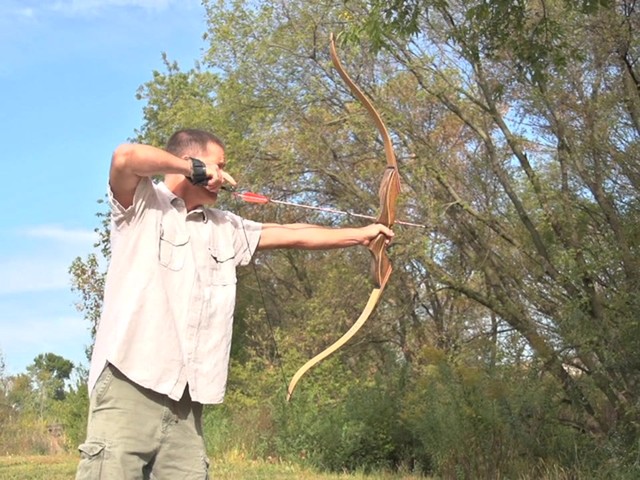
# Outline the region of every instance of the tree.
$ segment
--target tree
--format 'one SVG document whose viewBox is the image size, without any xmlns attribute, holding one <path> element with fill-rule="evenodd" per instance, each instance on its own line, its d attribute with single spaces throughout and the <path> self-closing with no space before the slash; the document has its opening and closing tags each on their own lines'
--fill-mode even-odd
<svg viewBox="0 0 640 480">
<path fill-rule="evenodd" d="M 434 158 L 432 153 L 436 147 L 431 136 L 409 124 L 404 132 L 411 149 L 428 160 L 430 194 L 443 207 L 437 234 L 453 248 L 439 258 L 427 259 L 426 267 L 440 282 L 474 300 L 522 335 L 545 370 L 555 377 L 580 417 L 580 428 L 602 435 L 623 431 L 637 439 L 639 387 L 635 352 L 640 332 L 637 320 L 639 273 L 636 247 L 638 236 L 638 157 L 640 86 L 638 27 L 640 23 L 636 2 L 615 2 L 400 1 L 375 2 L 358 34 L 371 37 L 397 60 L 399 67 L 415 78 L 418 93 L 435 100 L 462 121 L 461 135 L 466 135 L 466 151 Z M 452 268 L 463 259 L 467 274 Z"/>
<path fill-rule="evenodd" d="M 34 360 L 32 364 L 27 367 L 27 371 L 35 385 L 35 389 L 38 399 L 38 407 L 41 419 L 43 418 L 46 409 L 51 401 L 60 401 L 65 399 L 65 382 L 69 379 L 74 367 L 72 362 L 60 356 L 53 353 L 47 353 L 45 354 L 39 354 Z"/>
<path fill-rule="evenodd" d="M 69 271 L 71 278 L 72 290 L 80 294 L 80 299 L 76 304 L 76 309 L 84 315 L 85 319 L 89 322 L 92 342 L 86 349 L 86 358 L 90 361 L 93 348 L 93 344 L 101 313 L 106 273 L 106 264 L 110 257 L 110 221 L 108 213 L 101 211 L 95 215 L 100 219 L 99 226 L 94 229 L 98 236 L 98 240 L 94 246 L 98 251 L 87 255 L 85 259 L 76 257 L 70 266 Z M 105 201 L 99 199 L 98 204 L 102 205 Z"/>
</svg>

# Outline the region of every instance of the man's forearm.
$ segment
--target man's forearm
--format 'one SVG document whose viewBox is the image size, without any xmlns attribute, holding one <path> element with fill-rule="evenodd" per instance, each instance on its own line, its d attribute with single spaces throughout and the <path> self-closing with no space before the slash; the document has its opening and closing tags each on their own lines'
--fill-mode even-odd
<svg viewBox="0 0 640 480">
<path fill-rule="evenodd" d="M 112 170 L 120 171 L 135 175 L 139 177 L 149 177 L 154 175 L 169 174 L 174 173 L 189 176 L 191 172 L 191 163 L 164 150 L 147 145 L 139 144 L 125 144 L 118 147 L 115 151 L 112 158 Z"/>
<path fill-rule="evenodd" d="M 164 174 L 181 174 L 187 176 L 191 174 L 191 162 L 173 155 L 161 149 L 146 145 L 138 144 L 123 144 L 116 149 L 112 157 L 109 179 L 110 186 L 116 200 L 125 208 L 132 204 L 135 190 L 142 177 Z"/>
<path fill-rule="evenodd" d="M 274 224 L 264 224 L 258 249 L 293 248 L 313 250 L 316 249 L 329 249 L 350 247 L 361 244 L 366 241 L 360 228 L 332 228 L 309 224 L 288 224 L 284 225 Z"/>
</svg>

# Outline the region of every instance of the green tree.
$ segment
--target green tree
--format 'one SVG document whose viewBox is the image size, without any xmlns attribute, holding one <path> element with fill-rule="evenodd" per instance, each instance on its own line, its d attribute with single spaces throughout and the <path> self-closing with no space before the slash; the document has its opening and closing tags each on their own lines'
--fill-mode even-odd
<svg viewBox="0 0 640 480">
<path fill-rule="evenodd" d="M 47 353 L 36 356 L 32 364 L 27 367 L 27 371 L 35 386 L 35 391 L 40 418 L 44 418 L 46 411 L 51 408 L 52 402 L 64 400 L 66 394 L 65 383 L 69 379 L 74 367 L 72 362 L 60 356 L 53 353 Z"/>
<path fill-rule="evenodd" d="M 567 422 L 601 437 L 621 435 L 629 445 L 637 445 L 639 384 L 635 351 L 640 332 L 636 314 L 638 307 L 638 188 L 640 73 L 639 13 L 635 1 L 578 2 L 570 1 L 468 1 L 457 2 L 439 1 L 373 2 L 365 21 L 352 34 L 372 39 L 397 60 L 399 68 L 415 80 L 417 95 L 432 99 L 462 121 L 459 140 L 466 141 L 465 150 L 439 156 L 432 134 L 407 123 L 403 130 L 414 152 L 425 159 L 429 193 L 441 205 L 437 233 L 449 246 L 447 254 L 426 259 L 426 266 L 439 283 L 460 292 L 481 305 L 524 338 L 543 371 L 553 374 L 574 408 Z"/>
</svg>

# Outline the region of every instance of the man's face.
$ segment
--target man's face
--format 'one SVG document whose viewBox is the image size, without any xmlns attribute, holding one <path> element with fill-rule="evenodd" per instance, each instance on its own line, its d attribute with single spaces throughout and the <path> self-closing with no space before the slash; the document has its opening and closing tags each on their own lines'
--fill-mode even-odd
<svg viewBox="0 0 640 480">
<path fill-rule="evenodd" d="M 206 185 L 196 186 L 193 188 L 198 190 L 198 198 L 202 204 L 212 204 L 216 201 L 219 190 L 223 183 L 228 183 L 229 176 L 223 171 L 226 165 L 225 158 L 224 149 L 218 145 L 213 143 L 209 143 L 207 148 L 204 152 L 194 156 L 204 162 L 207 168 L 207 172 L 210 176 L 208 183 Z"/>
</svg>

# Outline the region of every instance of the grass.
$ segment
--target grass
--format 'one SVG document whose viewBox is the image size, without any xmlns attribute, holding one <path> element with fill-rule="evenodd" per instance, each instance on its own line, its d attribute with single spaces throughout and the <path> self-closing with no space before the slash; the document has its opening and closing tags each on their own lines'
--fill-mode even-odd
<svg viewBox="0 0 640 480">
<path fill-rule="evenodd" d="M 77 462 L 77 456 L 65 455 L 54 455 L 50 456 L 8 456 L 0 457 L 0 479 L 5 480 L 65 480 L 74 479 Z"/>
<path fill-rule="evenodd" d="M 219 480 L 348 480 L 366 479 L 371 480 L 415 480 L 420 477 L 410 475 L 390 474 L 383 473 L 374 475 L 354 474 L 322 474 L 293 465 L 275 461 L 271 462 L 248 460 L 240 454 L 228 454 L 224 459 L 211 460 L 210 477 Z M 74 480 L 78 459 L 77 455 L 53 455 L 49 456 L 10 456 L 0 457 L 0 479 L 5 480 Z"/>
</svg>

